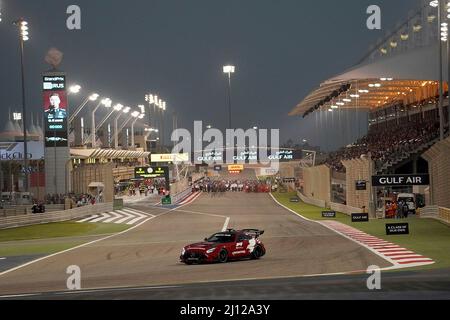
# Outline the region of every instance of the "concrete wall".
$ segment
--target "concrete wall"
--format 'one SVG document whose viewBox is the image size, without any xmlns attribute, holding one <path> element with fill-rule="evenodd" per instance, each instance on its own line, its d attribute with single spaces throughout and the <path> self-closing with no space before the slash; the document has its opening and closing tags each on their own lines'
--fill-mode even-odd
<svg viewBox="0 0 450 320">
<path fill-rule="evenodd" d="M 317 167 L 305 168 L 303 170 L 303 192 L 306 197 L 316 200 L 323 201 L 325 202 L 325 206 L 328 206 L 331 201 L 331 170 L 328 166 L 322 165 Z"/>
<path fill-rule="evenodd" d="M 70 186 L 68 177 L 69 173 L 68 167 L 70 159 L 69 148 L 63 147 L 58 147 L 56 148 L 45 148 L 45 170 L 46 194 L 64 194 L 70 191 Z"/>
<path fill-rule="evenodd" d="M 101 182 L 106 186 L 103 192 L 104 202 L 113 202 L 114 196 L 114 180 L 113 171 L 114 163 L 106 163 L 104 164 L 99 164 L 85 165 L 81 167 L 75 168 L 72 172 L 72 189 L 74 193 L 78 194 L 85 193 L 89 193 L 89 184 L 93 182 Z"/>
<path fill-rule="evenodd" d="M 298 191 L 297 193 L 300 199 L 305 203 L 316 206 L 321 208 L 325 208 L 326 206 L 326 205 L 325 201 L 311 198 L 306 196 L 300 192 Z"/>
<path fill-rule="evenodd" d="M 442 141 L 437 143 L 426 152 L 423 154 L 423 158 L 428 161 L 431 181 L 430 190 L 430 201 L 431 205 L 436 205 L 441 207 L 450 208 L 450 137 Z"/>
<path fill-rule="evenodd" d="M 346 205 L 351 207 L 360 208 L 366 207 L 367 210 L 369 207 L 369 200 L 371 192 L 371 167 L 369 159 L 365 158 L 360 158 L 362 159 L 357 159 L 342 161 L 343 164 L 346 168 Z M 367 189 L 362 191 L 356 190 L 355 184 L 357 180 L 363 180 L 367 181 Z"/>
</svg>

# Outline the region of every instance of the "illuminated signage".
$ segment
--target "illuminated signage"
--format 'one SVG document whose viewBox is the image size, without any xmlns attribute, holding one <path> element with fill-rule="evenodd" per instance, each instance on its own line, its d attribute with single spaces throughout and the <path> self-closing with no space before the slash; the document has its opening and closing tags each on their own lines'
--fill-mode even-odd
<svg viewBox="0 0 450 320">
<path fill-rule="evenodd" d="M 187 153 L 184 153 L 180 154 L 152 154 L 151 157 L 151 162 L 157 163 L 160 162 L 188 162 L 189 160 L 189 154 Z"/>
<path fill-rule="evenodd" d="M 140 179 L 145 178 L 143 179 L 158 178 L 164 178 L 169 179 L 169 168 L 167 167 L 136 167 L 135 170 L 135 177 L 136 179 Z"/>
<path fill-rule="evenodd" d="M 0 142 L 0 161 L 23 160 L 24 158 L 24 142 Z M 33 141 L 29 141 L 27 144 L 27 160 L 38 160 L 43 159 L 44 155 L 44 147 L 42 142 Z"/>
<path fill-rule="evenodd" d="M 62 74 L 56 75 L 44 75 L 43 80 L 43 105 L 45 121 L 45 147 L 68 147 L 67 120 L 68 115 L 67 112 L 68 105 L 66 87 L 66 77 Z"/>
<path fill-rule="evenodd" d="M 238 172 L 239 173 L 243 171 L 244 170 L 244 166 L 242 165 L 230 165 L 228 166 L 228 170 L 230 173 L 234 173 Z"/>
<path fill-rule="evenodd" d="M 426 186 L 430 184 L 430 178 L 429 174 L 417 174 L 413 175 L 394 175 L 372 176 L 372 186 L 380 187 L 397 186 Z"/>
</svg>

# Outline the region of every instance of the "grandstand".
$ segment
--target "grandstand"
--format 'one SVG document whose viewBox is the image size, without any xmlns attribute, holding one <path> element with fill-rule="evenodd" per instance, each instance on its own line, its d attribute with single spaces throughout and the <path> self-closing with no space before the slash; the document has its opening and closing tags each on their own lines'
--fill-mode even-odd
<svg viewBox="0 0 450 320">
<path fill-rule="evenodd" d="M 316 119 L 316 127 L 320 125 L 317 118 L 338 113 L 340 120 L 342 110 L 366 111 L 368 115 L 367 134 L 351 144 L 330 153 L 325 161 L 313 168 L 304 169 L 303 194 L 313 202 L 322 201 L 324 206 L 334 206 L 337 197 L 343 200 L 338 204 L 348 206 L 341 211 L 363 210 L 365 208 L 379 209 L 382 204 L 381 197 L 397 192 L 409 192 L 423 195 L 427 200 L 427 205 L 450 207 L 450 200 L 446 200 L 442 194 L 448 194 L 450 190 L 449 182 L 441 183 L 437 189 L 434 183 L 450 173 L 450 158 L 441 156 L 443 152 L 448 152 L 449 132 L 449 112 L 448 85 L 443 80 L 441 85 L 439 54 L 439 38 L 440 27 L 437 22 L 437 10 L 429 5 L 429 1 L 423 1 L 417 10 L 413 12 L 390 33 L 384 38 L 375 44 L 358 64 L 346 71 L 325 81 L 316 89 L 308 95 L 290 112 L 290 116 L 300 116 L 307 118 L 314 114 Z M 431 183 L 429 187 L 409 187 L 379 189 L 369 186 L 362 190 L 355 190 L 355 181 L 364 181 L 369 183 L 374 175 L 393 175 L 395 174 L 430 174 Z M 333 190 L 340 190 L 344 195 L 332 196 Z M 355 125 L 348 118 L 347 126 Z"/>
</svg>

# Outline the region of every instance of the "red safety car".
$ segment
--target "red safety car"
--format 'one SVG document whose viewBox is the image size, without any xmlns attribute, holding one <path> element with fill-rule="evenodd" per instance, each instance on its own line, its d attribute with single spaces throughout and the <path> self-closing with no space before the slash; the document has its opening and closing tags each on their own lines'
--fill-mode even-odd
<svg viewBox="0 0 450 320">
<path fill-rule="evenodd" d="M 266 253 L 265 247 L 259 238 L 265 231 L 254 229 L 248 229 L 238 230 L 228 229 L 227 231 L 217 233 L 208 238 L 205 238 L 203 242 L 192 244 L 185 247 L 182 250 L 180 258 L 181 262 L 188 264 L 212 263 L 216 262 L 225 263 L 232 260 L 251 259 L 258 259 L 264 256 Z"/>
</svg>

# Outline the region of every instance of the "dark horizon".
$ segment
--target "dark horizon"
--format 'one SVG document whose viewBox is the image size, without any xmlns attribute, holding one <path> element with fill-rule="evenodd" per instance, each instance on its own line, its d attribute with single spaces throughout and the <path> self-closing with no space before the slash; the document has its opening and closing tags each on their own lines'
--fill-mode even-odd
<svg viewBox="0 0 450 320">
<path fill-rule="evenodd" d="M 179 126 L 189 129 L 195 119 L 222 129 L 227 125 L 227 80 L 222 71 L 222 65 L 234 64 L 237 70 L 232 79 L 233 126 L 244 128 L 257 127 L 281 129 L 281 141 L 307 139 L 311 145 L 317 145 L 326 150 L 351 143 L 362 134 L 367 123 L 364 111 L 347 116 L 358 124 L 329 122 L 319 130 L 315 126 L 314 114 L 305 119 L 287 116 L 291 109 L 323 81 L 357 63 L 366 53 L 370 45 L 380 38 L 416 5 L 409 0 L 393 1 L 381 0 L 383 31 L 370 31 L 365 26 L 369 1 L 328 1 L 327 5 L 320 8 L 311 3 L 287 0 L 276 4 L 269 1 L 229 1 L 225 3 L 205 1 L 200 5 L 182 1 L 131 1 L 125 6 L 118 2 L 89 1 L 81 0 L 76 4 L 82 8 L 82 31 L 69 31 L 66 27 L 66 8 L 72 2 L 46 0 L 35 2 L 20 0 L 3 0 L 0 5 L 3 20 L 0 24 L 1 51 L 1 79 L 0 108 L 6 113 L 8 109 L 21 111 L 18 44 L 16 30 L 9 22 L 22 15 L 30 22 L 30 38 L 25 49 L 27 101 L 30 113 L 38 114 L 41 108 L 40 74 L 50 67 L 43 61 L 48 48 L 55 47 L 64 52 L 64 59 L 60 68 L 68 73 L 69 83 L 78 83 L 84 88 L 81 95 L 70 98 L 71 110 L 80 103 L 89 92 L 95 91 L 125 105 L 136 106 L 145 103 L 145 93 L 156 93 L 167 101 L 169 114 L 174 111 L 178 112 Z M 334 130 L 343 126 L 351 126 L 346 137 L 335 137 Z M 166 119 L 166 127 L 171 127 L 171 118 Z M 3 129 L 5 116 L 0 124 Z"/>
</svg>

